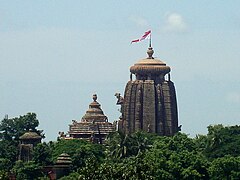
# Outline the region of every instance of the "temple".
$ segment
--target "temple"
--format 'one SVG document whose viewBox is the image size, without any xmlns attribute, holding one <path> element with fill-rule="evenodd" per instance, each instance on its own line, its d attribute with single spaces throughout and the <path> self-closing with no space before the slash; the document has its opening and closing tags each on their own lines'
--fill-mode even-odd
<svg viewBox="0 0 240 180">
<path fill-rule="evenodd" d="M 74 119 L 73 122 L 69 127 L 69 133 L 68 131 L 69 137 L 67 138 L 65 136 L 65 139 L 74 139 L 74 138 L 83 139 L 93 142 L 102 144 L 105 140 L 106 136 L 110 133 L 116 131 L 116 125 L 114 122 L 113 124 L 109 122 L 107 116 L 105 116 L 101 108 L 101 106 L 97 101 L 97 96 L 95 93 L 93 96 L 93 101 L 94 102 L 90 103 L 89 108 L 86 112 L 86 113 L 82 118 L 80 122 L 75 121 Z"/>
<path fill-rule="evenodd" d="M 23 134 L 23 135 L 19 137 L 20 142 L 19 147 L 19 155 L 18 159 L 23 161 L 26 162 L 31 161 L 32 159 L 32 155 L 34 147 L 41 142 L 42 137 L 38 134 L 35 132 L 30 131 Z"/>
<path fill-rule="evenodd" d="M 130 67 L 130 73 L 131 71 L 130 79 L 127 84 L 125 90 L 124 97 L 119 97 L 120 95 L 118 93 L 118 100 L 117 104 L 121 104 L 121 112 L 122 114 L 118 123 L 118 129 L 126 134 L 132 133 L 138 131 L 144 131 L 154 133 L 161 135 L 171 136 L 179 131 L 178 122 L 178 117 L 176 95 L 174 84 L 170 78 L 170 67 L 160 60 L 153 57 L 154 52 L 152 47 L 150 46 L 147 51 L 148 57 L 137 62 L 137 63 Z M 132 77 L 133 73 L 136 76 L 134 81 Z M 168 79 L 164 78 L 168 73 Z"/>
</svg>

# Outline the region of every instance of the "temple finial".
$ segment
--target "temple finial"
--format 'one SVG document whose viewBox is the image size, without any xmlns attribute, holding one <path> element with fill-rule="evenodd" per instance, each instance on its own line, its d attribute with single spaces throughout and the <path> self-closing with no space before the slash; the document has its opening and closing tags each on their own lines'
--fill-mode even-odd
<svg viewBox="0 0 240 180">
<path fill-rule="evenodd" d="M 148 57 L 147 59 L 154 59 L 152 56 L 154 52 L 152 47 L 149 47 L 147 51 Z"/>
<path fill-rule="evenodd" d="M 95 103 L 97 99 L 97 94 L 93 94 L 93 99 Z"/>
</svg>

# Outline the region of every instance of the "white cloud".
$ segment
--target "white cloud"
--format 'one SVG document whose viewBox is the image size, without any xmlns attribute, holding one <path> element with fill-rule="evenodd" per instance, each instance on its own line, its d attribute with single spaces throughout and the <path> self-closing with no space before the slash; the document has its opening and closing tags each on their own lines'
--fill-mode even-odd
<svg viewBox="0 0 240 180">
<path fill-rule="evenodd" d="M 229 102 L 234 103 L 240 103 L 240 93 L 238 92 L 230 92 L 232 93 L 228 93 L 226 96 L 226 100 Z"/>
<path fill-rule="evenodd" d="M 142 17 L 138 16 L 131 16 L 130 15 L 129 20 L 133 22 L 137 25 L 143 27 L 148 26 L 148 23 L 146 19 Z"/>
<path fill-rule="evenodd" d="M 183 18 L 180 14 L 176 13 L 171 13 L 166 16 L 166 23 L 165 28 L 164 26 L 165 31 L 176 32 L 184 32 L 187 28 L 187 26 Z"/>
</svg>

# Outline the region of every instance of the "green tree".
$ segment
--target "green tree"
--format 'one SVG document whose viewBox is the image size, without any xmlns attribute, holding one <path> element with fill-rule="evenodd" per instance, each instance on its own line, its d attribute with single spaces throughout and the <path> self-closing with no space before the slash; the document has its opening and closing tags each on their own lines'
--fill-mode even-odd
<svg viewBox="0 0 240 180">
<path fill-rule="evenodd" d="M 33 161 L 37 164 L 42 166 L 49 165 L 53 163 L 52 160 L 52 150 L 50 145 L 44 142 L 45 143 L 40 143 L 34 148 L 33 153 Z"/>
<path fill-rule="evenodd" d="M 197 151 L 202 152 L 204 152 L 206 149 L 208 145 L 208 139 L 206 135 L 196 135 L 195 139 L 194 137 L 194 142 L 196 146 Z"/>
<path fill-rule="evenodd" d="M 0 158 L 0 169 L 1 171 L 5 171 L 8 172 L 11 168 L 11 164 L 12 164 L 10 160 L 4 158 Z"/>
<path fill-rule="evenodd" d="M 220 157 L 224 157 L 225 155 L 238 156 L 239 156 L 240 152 L 240 126 L 230 126 L 224 127 L 224 126 L 220 124 L 221 125 L 208 126 L 208 133 L 205 140 L 204 138 L 204 142 L 206 139 L 206 147 L 204 151 L 205 155 L 211 159 L 217 158 Z"/>
<path fill-rule="evenodd" d="M 219 158 L 213 160 L 209 169 L 211 179 L 216 180 L 220 179 L 225 180 L 235 180 L 240 179 L 240 156 L 236 157 L 234 157 L 227 155 L 229 156 L 226 156 Z"/>
<path fill-rule="evenodd" d="M 156 140 L 157 137 L 153 134 L 142 132 L 138 131 L 138 132 L 132 134 L 129 138 L 130 139 L 129 144 L 131 148 L 129 148 L 131 153 L 129 154 L 132 155 L 136 156 L 140 155 L 152 147 L 154 140 Z"/>
<path fill-rule="evenodd" d="M 159 179 L 208 179 L 209 177 L 207 169 L 208 167 L 208 162 L 206 158 L 200 153 L 202 152 L 197 152 L 196 146 L 193 139 L 189 138 L 186 134 L 178 133 L 172 137 L 162 137 L 154 143 L 152 148 L 148 151 L 147 151 L 144 159 L 146 164 L 148 164 L 148 169 L 152 172 L 153 176 Z"/>
<path fill-rule="evenodd" d="M 106 141 L 106 144 L 108 151 L 109 156 L 113 158 L 114 160 L 115 158 L 118 159 L 123 158 L 128 156 L 129 152 L 129 146 L 130 148 L 129 139 L 128 135 L 124 135 L 123 133 L 119 132 L 115 132 L 110 134 L 109 134 Z"/>
<path fill-rule="evenodd" d="M 65 139 L 61 139 L 54 143 L 53 143 L 50 145 L 52 149 L 52 158 L 54 163 L 56 161 L 58 156 L 63 153 L 66 153 L 70 155 L 70 157 L 74 157 L 72 156 L 76 153 L 77 149 L 81 148 L 82 146 L 87 144 L 89 142 L 87 142 L 83 140 L 75 139 L 63 140 Z"/>
<path fill-rule="evenodd" d="M 97 171 L 98 172 L 93 175 L 92 174 L 93 179 L 130 179 L 134 180 L 141 179 L 155 179 L 149 170 L 148 164 L 146 164 L 143 160 L 143 154 L 141 154 L 141 155 L 124 158 L 116 162 L 107 161 L 99 166 L 98 167 Z M 87 174 L 82 171 L 81 170 L 81 175 L 85 178 Z M 85 174 L 85 176 L 82 175 Z"/>
<path fill-rule="evenodd" d="M 0 126 L 0 138 L 6 140 L 18 140 L 21 135 L 30 130 L 38 133 L 38 134 L 43 136 L 41 133 L 43 132 L 36 129 L 36 128 L 39 124 L 39 122 L 35 113 L 26 113 L 28 114 L 19 117 L 11 118 L 12 119 L 5 118 L 1 121 Z"/>
<path fill-rule="evenodd" d="M 78 148 L 72 157 L 73 168 L 76 169 L 86 166 L 86 160 L 90 158 L 94 157 L 96 161 L 96 163 L 100 163 L 104 159 L 105 155 L 104 150 L 104 146 L 97 144 L 93 144 L 87 143 L 89 144 L 83 145 Z"/>
<path fill-rule="evenodd" d="M 11 163 L 10 163 L 11 165 L 15 162 L 17 158 L 18 148 L 18 143 L 14 141 L 13 141 L 4 140 L 0 141 L 0 158 L 8 159 Z"/>
<path fill-rule="evenodd" d="M 116 132 L 109 134 L 109 136 L 107 138 L 106 144 L 109 156 L 110 157 L 113 159 L 119 159 L 127 157 L 139 155 L 144 152 L 151 147 L 153 143 L 158 137 L 154 134 L 147 133 L 143 132 L 137 132 L 130 135 L 125 135 L 121 132 Z"/>
<path fill-rule="evenodd" d="M 208 162 L 204 157 L 203 155 L 193 152 L 185 151 L 185 150 L 181 152 L 174 152 L 172 153 L 167 161 L 167 168 L 169 169 L 168 173 L 169 171 L 175 178 L 180 177 L 180 179 L 209 179 L 209 175 L 207 170 L 208 166 Z"/>
<path fill-rule="evenodd" d="M 107 152 L 111 158 L 107 158 L 102 162 L 98 163 L 95 156 L 86 156 L 85 166 L 81 167 L 78 171 L 68 177 L 77 177 L 80 179 L 164 179 L 209 179 L 208 169 L 209 163 L 202 153 L 197 151 L 197 147 L 194 139 L 190 138 L 185 134 L 179 133 L 172 137 L 156 137 L 151 135 L 139 132 L 128 136 L 122 136 L 119 133 L 111 134 L 108 140 Z M 127 146 L 125 156 L 120 156 L 123 150 L 122 150 L 124 145 Z M 112 156 L 111 150 L 121 153 L 116 153 L 117 156 Z"/>
<path fill-rule="evenodd" d="M 0 171 L 0 179 L 3 180 L 9 180 L 8 173 L 7 171 L 1 170 Z"/>
<path fill-rule="evenodd" d="M 13 166 L 13 171 L 16 175 L 16 179 L 19 180 L 25 179 L 28 180 L 32 180 L 36 179 L 40 177 L 43 177 L 44 175 L 41 170 L 41 166 L 40 168 L 35 162 L 31 161 L 25 163 L 21 161 L 17 161 L 14 167 Z"/>
<path fill-rule="evenodd" d="M 10 160 L 2 158 L 0 158 L 0 179 L 2 180 L 6 180 L 10 179 L 8 177 L 8 173 L 9 171 L 12 167 L 12 162 Z"/>
<path fill-rule="evenodd" d="M 78 180 L 80 178 L 80 174 L 77 172 L 73 172 L 67 176 L 65 176 L 59 179 L 62 180 Z"/>
</svg>

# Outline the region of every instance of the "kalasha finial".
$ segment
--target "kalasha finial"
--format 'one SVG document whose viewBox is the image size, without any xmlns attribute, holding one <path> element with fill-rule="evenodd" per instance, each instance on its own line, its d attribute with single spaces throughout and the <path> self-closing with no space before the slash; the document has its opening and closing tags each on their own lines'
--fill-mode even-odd
<svg viewBox="0 0 240 180">
<path fill-rule="evenodd" d="M 97 99 L 97 94 L 93 94 L 93 99 L 95 103 Z"/>
<path fill-rule="evenodd" d="M 149 47 L 147 51 L 148 57 L 149 55 L 148 59 L 154 59 L 152 56 L 154 52 L 152 47 Z"/>
</svg>

